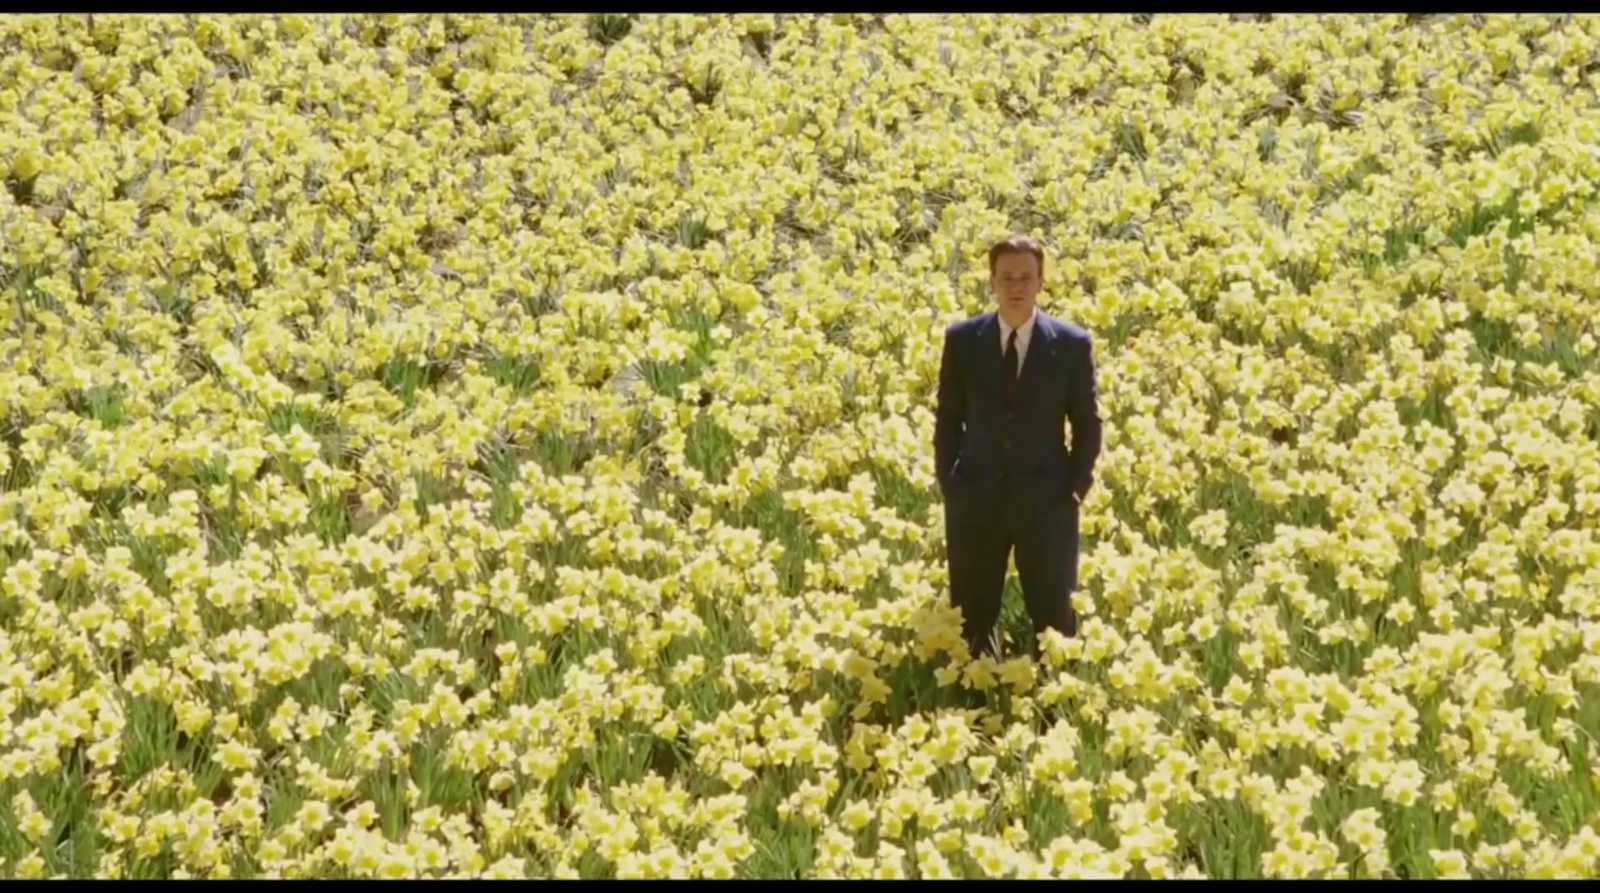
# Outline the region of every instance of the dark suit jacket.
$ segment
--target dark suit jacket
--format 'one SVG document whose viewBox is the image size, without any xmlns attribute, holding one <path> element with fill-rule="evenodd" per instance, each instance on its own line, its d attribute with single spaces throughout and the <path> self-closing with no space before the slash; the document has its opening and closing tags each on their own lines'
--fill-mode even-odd
<svg viewBox="0 0 1600 893">
<path fill-rule="evenodd" d="M 1075 494 L 1081 499 L 1094 483 L 1094 467 L 1101 449 L 1102 433 L 1092 341 L 1086 330 L 1039 311 L 1018 380 L 1017 404 L 1010 419 L 1004 397 L 1004 362 L 997 310 L 954 323 L 946 330 L 937 397 L 935 447 L 939 485 L 946 500 L 993 490 L 1005 472 L 1032 497 L 1054 507 Z M 1064 419 L 1072 424 L 1070 448 L 1064 438 Z"/>
</svg>

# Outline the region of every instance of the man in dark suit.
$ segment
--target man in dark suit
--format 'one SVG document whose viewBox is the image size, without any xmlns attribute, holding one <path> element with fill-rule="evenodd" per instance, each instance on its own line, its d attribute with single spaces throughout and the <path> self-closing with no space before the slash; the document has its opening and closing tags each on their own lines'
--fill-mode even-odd
<svg viewBox="0 0 1600 893">
<path fill-rule="evenodd" d="M 1006 573 L 1013 548 L 1025 602 L 1036 634 L 1034 657 L 1039 658 L 1038 634 L 1051 627 L 1067 637 L 1076 635 L 1077 617 L 1070 600 L 1078 584 L 1079 509 L 1092 484 L 1102 436 L 1092 339 L 1084 329 L 1041 312 L 1036 305 L 1045 270 L 1044 250 L 1035 240 L 1015 236 L 989 249 L 990 287 L 998 308 L 951 325 L 945 335 L 937 397 L 935 445 L 938 480 L 944 498 L 951 598 L 963 615 L 964 635 L 972 654 L 999 657 L 998 621 Z M 1070 450 L 1063 435 L 1064 420 L 1071 424 Z"/>
</svg>

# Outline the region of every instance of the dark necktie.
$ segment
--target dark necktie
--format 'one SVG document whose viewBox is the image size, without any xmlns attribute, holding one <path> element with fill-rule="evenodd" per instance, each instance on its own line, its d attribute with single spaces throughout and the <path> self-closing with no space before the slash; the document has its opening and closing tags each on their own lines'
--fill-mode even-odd
<svg viewBox="0 0 1600 893">
<path fill-rule="evenodd" d="M 1016 344 L 1017 332 L 1014 328 L 1009 336 L 1004 357 L 1006 392 L 1008 402 L 1014 401 L 1015 398 L 1019 364 Z"/>
</svg>

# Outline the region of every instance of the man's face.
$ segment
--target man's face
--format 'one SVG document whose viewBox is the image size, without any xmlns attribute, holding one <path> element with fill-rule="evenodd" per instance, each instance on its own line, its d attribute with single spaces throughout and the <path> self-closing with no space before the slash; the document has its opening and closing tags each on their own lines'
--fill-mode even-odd
<svg viewBox="0 0 1600 893">
<path fill-rule="evenodd" d="M 992 273 L 990 286 L 1000 307 L 1008 316 L 1025 317 L 1031 313 L 1042 284 L 1036 259 L 1027 252 L 1008 252 L 999 256 Z"/>
</svg>

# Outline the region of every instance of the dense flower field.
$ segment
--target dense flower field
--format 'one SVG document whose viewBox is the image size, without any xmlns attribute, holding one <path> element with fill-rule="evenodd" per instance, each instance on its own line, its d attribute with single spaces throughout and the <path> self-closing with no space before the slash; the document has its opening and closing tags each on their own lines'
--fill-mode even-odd
<svg viewBox="0 0 1600 893">
<path fill-rule="evenodd" d="M 1594 320 L 1600 315 L 1600 19 L 1565 16 L 568 16 L 29 16 L 0 23 L 0 876 L 1408 877 L 1593 876 L 1599 867 L 1600 381 Z M 1014 230 L 1050 246 L 1043 307 L 1095 336 L 1106 444 L 1084 515 L 1080 636 L 1049 641 L 1047 660 L 969 661 L 950 608 L 932 456 L 932 402 L 944 327 L 987 306 L 985 248 Z M 1014 590 L 1004 614 L 1014 656 L 1026 622 Z M 988 690 L 986 708 L 963 710 L 962 686 Z"/>
</svg>

